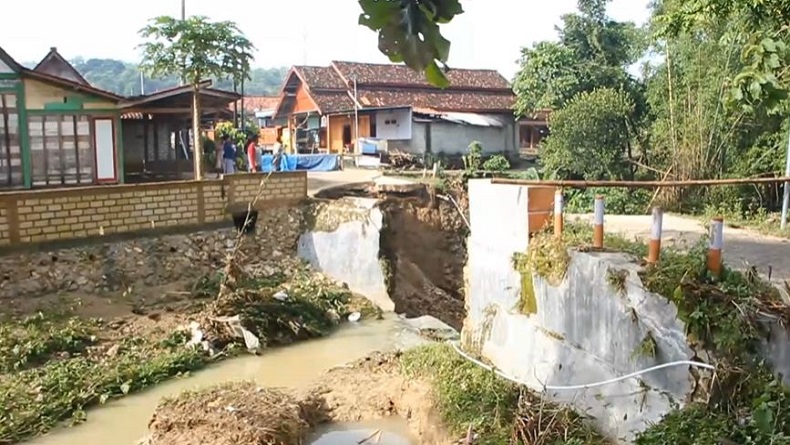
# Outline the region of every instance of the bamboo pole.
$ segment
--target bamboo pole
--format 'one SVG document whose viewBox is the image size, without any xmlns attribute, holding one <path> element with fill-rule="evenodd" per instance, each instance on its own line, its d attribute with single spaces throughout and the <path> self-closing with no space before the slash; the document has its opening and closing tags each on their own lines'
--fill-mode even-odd
<svg viewBox="0 0 790 445">
<path fill-rule="evenodd" d="M 740 185 L 747 184 L 772 184 L 790 182 L 790 177 L 783 177 L 742 178 L 722 179 L 692 180 L 658 181 L 653 180 L 649 181 L 627 181 L 599 180 L 586 181 L 584 180 L 533 180 L 502 178 L 492 178 L 492 183 L 497 184 L 504 184 L 534 186 L 545 186 L 578 188 L 597 187 L 651 188 L 658 187 L 708 186 Z"/>
</svg>

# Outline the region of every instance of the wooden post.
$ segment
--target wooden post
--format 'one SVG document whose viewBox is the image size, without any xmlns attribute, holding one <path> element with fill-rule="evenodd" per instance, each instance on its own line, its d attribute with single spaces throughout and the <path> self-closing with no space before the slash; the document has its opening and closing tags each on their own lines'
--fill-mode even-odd
<svg viewBox="0 0 790 445">
<path fill-rule="evenodd" d="M 710 232 L 710 241 L 707 259 L 707 267 L 710 273 L 715 277 L 719 277 L 721 273 L 722 267 L 723 232 L 723 217 L 715 217 L 711 219 Z"/>
<path fill-rule="evenodd" d="M 604 242 L 604 197 L 600 195 L 595 197 L 594 206 L 594 224 L 593 247 L 597 249 L 602 249 Z"/>
<path fill-rule="evenodd" d="M 562 235 L 564 226 L 563 209 L 563 194 L 561 189 L 557 189 L 555 193 L 554 206 L 554 234 L 556 238 L 560 238 Z"/>
<path fill-rule="evenodd" d="M 658 262 L 660 255 L 663 217 L 663 210 L 659 207 L 654 207 L 652 211 L 652 218 L 651 237 L 649 241 L 647 261 L 648 264 L 655 264 Z"/>
</svg>

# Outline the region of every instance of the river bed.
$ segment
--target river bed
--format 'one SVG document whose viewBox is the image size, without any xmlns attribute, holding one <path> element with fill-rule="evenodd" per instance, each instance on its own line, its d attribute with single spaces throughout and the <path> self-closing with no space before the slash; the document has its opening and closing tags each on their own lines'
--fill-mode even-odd
<svg viewBox="0 0 790 445">
<path fill-rule="evenodd" d="M 39 445 L 75 445 L 134 444 L 147 433 L 147 425 L 161 398 L 176 395 L 186 390 L 198 389 L 234 380 L 251 380 L 268 387 L 298 387 L 308 384 L 329 369 L 360 359 L 376 351 L 388 351 L 410 347 L 424 342 L 408 323 L 392 315 L 382 320 L 346 324 L 328 337 L 265 351 L 260 356 L 248 355 L 221 362 L 186 377 L 163 383 L 146 391 L 115 400 L 106 405 L 89 410 L 87 423 L 70 428 L 61 428 L 25 443 Z"/>
</svg>

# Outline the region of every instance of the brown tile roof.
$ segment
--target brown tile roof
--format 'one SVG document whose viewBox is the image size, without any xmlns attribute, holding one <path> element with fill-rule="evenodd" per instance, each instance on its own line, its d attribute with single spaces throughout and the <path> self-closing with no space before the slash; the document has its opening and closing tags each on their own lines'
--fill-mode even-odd
<svg viewBox="0 0 790 445">
<path fill-rule="evenodd" d="M 267 110 L 272 110 L 276 108 L 280 100 L 280 96 L 244 96 L 244 107 L 246 111 Z M 241 100 L 235 102 L 240 109 L 241 106 Z"/>
<path fill-rule="evenodd" d="M 390 85 L 424 87 L 431 87 L 422 73 L 417 72 L 404 65 L 384 64 L 375 64 L 336 61 L 331 63 L 339 73 L 350 82 L 356 77 L 358 84 Z M 508 82 L 501 74 L 494 70 L 474 69 L 450 69 L 447 74 L 451 89 L 504 89 L 511 90 Z"/>
<path fill-rule="evenodd" d="M 310 95 L 313 99 L 321 112 L 325 114 L 335 112 L 353 110 L 354 108 L 354 103 L 347 91 L 322 91 L 311 91 Z"/>
<path fill-rule="evenodd" d="M 36 66 L 33 70 L 34 71 L 65 79 L 84 85 L 90 85 L 88 81 L 79 73 L 79 71 L 60 54 L 55 47 L 51 47 L 49 52 Z"/>
<path fill-rule="evenodd" d="M 473 112 L 508 112 L 513 109 L 515 98 L 512 94 L 494 92 L 490 93 L 477 91 L 469 92 L 454 90 L 423 90 L 415 89 L 369 90 L 365 89 L 358 92 L 358 97 L 362 106 L 377 107 L 387 107 L 408 106 L 444 111 Z"/>
<path fill-rule="evenodd" d="M 459 69 L 448 71 L 448 77 L 452 86 L 443 90 L 429 85 L 423 75 L 403 65 L 372 64 L 352 62 L 333 62 L 330 67 L 296 66 L 292 69 L 306 84 L 309 93 L 323 114 L 353 110 L 354 102 L 349 93 L 353 94 L 352 79 L 356 79 L 360 104 L 364 107 L 386 107 L 409 106 L 444 111 L 491 112 L 511 112 L 515 101 L 515 97 L 506 79 L 495 70 L 481 70 Z"/>
<path fill-rule="evenodd" d="M 311 90 L 326 89 L 339 89 L 346 90 L 347 86 L 346 85 L 333 67 L 299 66 L 293 67 L 297 73 L 307 84 Z"/>
</svg>

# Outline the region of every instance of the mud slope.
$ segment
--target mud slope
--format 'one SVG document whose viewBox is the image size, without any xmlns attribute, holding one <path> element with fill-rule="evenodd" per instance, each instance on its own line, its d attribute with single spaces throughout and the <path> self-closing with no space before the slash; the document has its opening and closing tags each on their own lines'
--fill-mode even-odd
<svg viewBox="0 0 790 445">
<path fill-rule="evenodd" d="M 395 304 L 395 311 L 411 317 L 431 315 L 460 330 L 465 316 L 463 288 L 463 268 L 466 261 L 465 239 L 467 234 L 467 228 L 461 216 L 453 204 L 421 194 L 409 196 L 387 196 L 381 204 L 385 223 L 382 233 L 381 251 L 388 268 L 390 297 Z"/>
</svg>

